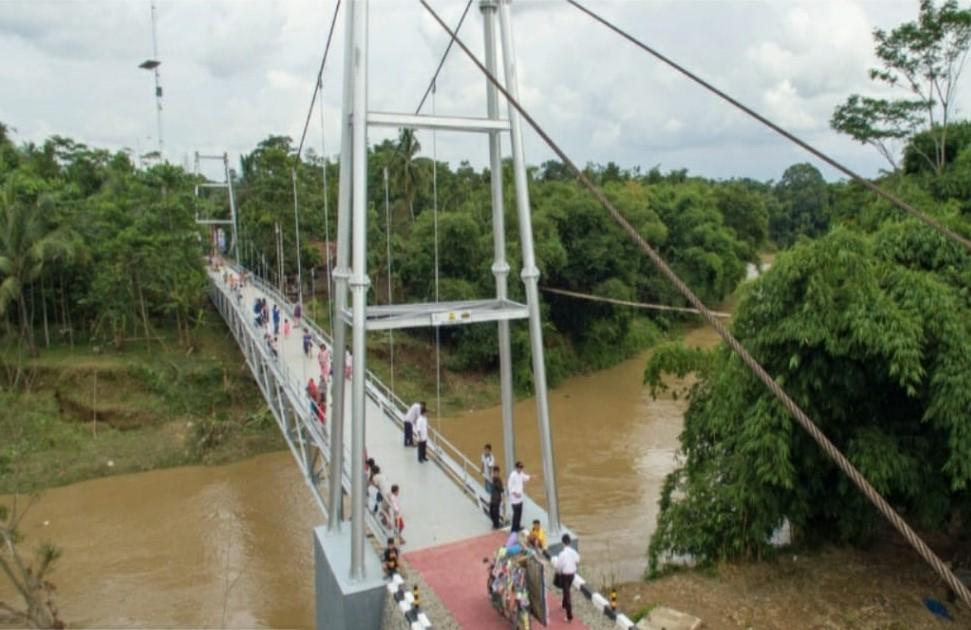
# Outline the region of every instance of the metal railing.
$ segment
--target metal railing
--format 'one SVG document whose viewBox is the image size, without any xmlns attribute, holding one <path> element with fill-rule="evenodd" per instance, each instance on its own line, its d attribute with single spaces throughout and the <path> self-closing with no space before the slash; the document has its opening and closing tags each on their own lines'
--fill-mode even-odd
<svg viewBox="0 0 971 630">
<path fill-rule="evenodd" d="M 273 375 L 276 385 L 286 394 L 291 411 L 317 448 L 319 456 L 325 464 L 329 462 L 329 434 L 310 410 L 310 398 L 295 383 L 288 365 L 271 354 L 253 325 L 252 318 L 248 316 L 242 305 L 237 303 L 231 291 L 217 274 L 212 289 L 218 291 L 222 299 L 213 300 L 224 319 L 229 323 L 234 315 L 252 344 L 252 350 L 262 362 L 262 366 L 255 365 L 251 354 L 244 349 L 244 354 L 264 397 L 268 401 L 287 444 L 307 478 L 319 507 L 326 519 L 328 509 L 316 486 L 315 472 L 305 468 L 306 452 L 300 453 L 301 444 L 294 444 L 293 439 L 303 440 L 303 434 L 292 436 L 283 417 L 273 403 L 275 397 L 259 374 L 260 367 Z M 386 528 L 378 516 L 368 511 L 365 517 L 370 530 L 381 544 L 394 532 Z M 342 468 L 342 485 L 349 494 L 352 481 L 351 477 L 349 452 L 345 446 L 345 456 Z M 238 343 L 240 331 L 232 324 L 231 329 Z M 259 290 L 266 292 L 267 284 L 260 282 Z M 225 311 L 232 308 L 232 315 Z"/>
<path fill-rule="evenodd" d="M 320 471 L 328 471 L 330 437 L 310 406 L 310 399 L 302 389 L 302 376 L 297 387 L 290 375 L 289 366 L 271 353 L 257 333 L 261 328 L 256 327 L 254 319 L 247 314 L 240 294 L 238 298 L 216 271 L 211 285 L 213 302 L 235 337 L 288 445 L 324 517 L 328 518 L 328 510 L 318 486 L 321 481 L 314 468 L 316 460 L 309 457 L 302 431 L 317 449 L 317 455 L 324 464 Z M 400 539 L 398 512 L 394 510 L 388 498 L 379 488 L 380 499 L 376 501 L 374 508 L 370 509 L 370 491 L 366 501 L 365 522 L 371 535 L 373 550 L 378 553 L 388 538 Z M 425 613 L 400 603 L 397 608 L 410 626 L 431 629 L 433 625 Z M 295 437 L 287 425 L 286 410 L 280 407 L 280 394 L 270 391 L 270 384 L 261 372 L 268 373 L 274 378 L 273 385 L 285 393 L 292 417 L 299 423 L 294 426 Z M 351 456 L 345 443 L 341 480 L 343 491 L 350 495 L 352 483 Z M 258 279 L 257 288 L 272 297 L 293 315 L 289 303 L 267 284 Z M 400 592 L 404 581 L 396 574 L 388 589 L 395 600 L 407 598 Z M 308 322 L 320 340 L 330 340 L 313 322 Z M 356 474 L 367 475 L 366 470 L 360 470 Z M 365 479 L 366 487 L 371 487 L 370 480 Z M 240 272 L 238 267 L 232 266 L 236 274 Z M 243 342 L 242 335 L 247 337 L 248 343 Z M 294 436 L 298 441 L 298 445 L 294 445 Z"/>
<path fill-rule="evenodd" d="M 485 490 L 482 472 L 477 465 L 439 431 L 429 426 L 428 455 L 439 467 L 478 507 L 488 511 L 490 497 Z M 366 394 L 399 429 L 403 431 L 404 419 L 409 406 L 399 397 L 369 368 L 366 372 Z M 293 308 L 289 300 L 279 292 L 278 288 L 233 263 L 226 262 L 237 273 L 246 272 L 251 283 L 276 301 L 293 319 Z M 333 345 L 332 338 L 307 314 L 302 312 L 303 323 L 311 333 L 315 343 L 319 345 L 322 341 L 332 352 Z M 335 369 L 342 369 L 334 360 Z"/>
</svg>

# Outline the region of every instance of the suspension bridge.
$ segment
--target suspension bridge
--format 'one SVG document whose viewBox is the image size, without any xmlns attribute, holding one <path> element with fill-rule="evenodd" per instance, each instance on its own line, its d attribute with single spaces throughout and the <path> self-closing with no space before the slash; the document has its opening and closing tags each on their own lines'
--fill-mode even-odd
<svg viewBox="0 0 971 630">
<path fill-rule="evenodd" d="M 327 421 L 321 423 L 310 408 L 303 386 L 320 373 L 314 357 L 304 354 L 300 329 L 273 346 L 249 313 L 257 298 L 279 305 L 292 320 L 304 297 L 300 267 L 295 297 L 233 263 L 210 270 L 213 300 L 232 331 L 327 524 L 313 532 L 316 567 L 316 618 L 318 628 L 380 628 L 387 598 L 392 597 L 411 628 L 433 627 L 400 577 L 385 582 L 376 550 L 395 531 L 381 504 L 375 512 L 369 504 L 365 475 L 365 456 L 373 457 L 399 486 L 407 528 L 405 554 L 463 627 L 494 627 L 498 618 L 490 609 L 483 586 L 482 550 L 501 544 L 484 512 L 489 500 L 479 468 L 434 429 L 429 429 L 429 462 L 422 464 L 402 443 L 403 418 L 408 406 L 367 369 L 366 339 L 368 332 L 449 325 L 497 325 L 506 475 L 515 461 L 509 325 L 517 319 L 528 323 L 537 406 L 543 474 L 544 508 L 526 497 L 523 520 L 541 519 L 554 541 L 567 531 L 559 516 L 553 443 L 547 398 L 539 301 L 539 273 L 536 269 L 523 139 L 527 126 L 541 138 L 638 247 L 773 394 L 798 423 L 961 599 L 971 606 L 971 593 L 725 327 L 718 314 L 707 307 L 520 104 L 510 0 L 479 0 L 485 49 L 481 60 L 457 34 L 474 0 L 469 1 L 456 28 L 449 27 L 425 0 L 417 0 L 448 37 L 448 46 L 416 113 L 376 112 L 368 108 L 368 0 L 344 1 L 345 33 L 336 263 L 327 273 L 331 282 L 333 337 L 304 317 L 312 341 L 331 349 L 335 367 L 329 387 Z M 493 222 L 495 295 L 448 304 L 437 300 L 438 238 L 435 242 L 436 301 L 422 304 L 368 304 L 367 249 L 367 130 L 373 126 L 485 135 L 489 142 Z M 700 78 L 575 0 L 564 0 L 596 22 L 770 128 L 971 252 L 971 243 L 916 208 L 880 188 Z M 420 114 L 430 91 L 434 108 L 435 79 L 453 45 L 484 75 L 486 117 L 457 117 Z M 502 156 L 501 137 L 509 138 L 525 304 L 508 298 Z M 630 619 L 612 609 L 580 579 L 573 585 L 621 627 L 631 627 Z M 320 88 L 341 3 L 337 1 L 307 121 Z M 230 218 L 233 240 L 229 249 L 238 259 L 235 208 L 227 166 Z M 294 189 L 294 229 L 300 237 L 296 185 Z M 345 351 L 354 358 L 347 379 L 343 371 Z M 627 302 L 617 306 L 672 308 Z M 577 299 L 603 299 L 574 292 Z"/>
</svg>

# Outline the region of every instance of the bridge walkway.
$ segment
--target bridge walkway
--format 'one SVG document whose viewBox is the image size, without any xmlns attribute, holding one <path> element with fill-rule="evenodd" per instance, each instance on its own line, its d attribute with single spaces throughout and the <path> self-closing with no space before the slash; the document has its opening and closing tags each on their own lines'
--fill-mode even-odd
<svg viewBox="0 0 971 630">
<path fill-rule="evenodd" d="M 418 463 L 416 449 L 403 447 L 402 419 L 407 406 L 369 371 L 367 387 L 365 450 L 379 465 L 389 484 L 399 484 L 405 530 L 401 533 L 407 542 L 401 547 L 405 559 L 418 571 L 457 621 L 465 628 L 498 628 L 506 622 L 490 608 L 485 590 L 486 569 L 481 560 L 504 541 L 506 533 L 494 532 L 485 510 L 487 499 L 478 467 L 434 429 L 429 427 L 428 463 Z M 320 374 L 316 351 L 322 342 L 330 349 L 330 336 L 307 317 L 298 329 L 294 324 L 292 305 L 273 287 L 250 274 L 238 300 L 224 279 L 224 273 L 238 279 L 241 271 L 224 265 L 220 270 L 208 269 L 213 289 L 223 296 L 222 310 L 230 306 L 245 325 L 248 341 L 258 343 L 262 360 L 273 362 L 272 372 L 285 383 L 286 394 L 301 412 L 308 448 L 321 448 L 321 458 L 326 461 L 330 427 L 329 421 L 322 426 L 311 420 L 310 405 L 305 389 L 309 379 L 317 380 Z M 253 308 L 257 298 L 266 298 L 269 310 L 276 304 L 281 312 L 277 359 L 271 359 L 263 340 L 264 332 L 273 330 L 272 317 L 267 329 L 256 327 Z M 325 491 L 319 492 L 321 481 L 308 469 L 293 434 L 284 421 L 284 436 L 326 517 Z M 348 381 L 345 394 L 344 487 L 349 491 L 351 393 Z M 526 496 L 523 518 L 526 523 L 537 517 L 546 522 L 545 511 Z M 369 514 L 368 527 L 380 547 L 388 532 Z M 309 356 L 302 351 L 303 325 L 310 331 L 315 346 Z M 551 628 L 563 621 L 550 588 Z M 333 391 L 327 391 L 327 420 L 332 416 Z M 283 337 L 284 318 L 291 321 L 290 335 Z M 274 399 L 263 390 L 272 408 Z M 236 333 L 242 347 L 245 343 Z"/>
<path fill-rule="evenodd" d="M 393 420 L 379 402 L 368 396 L 366 412 L 366 451 L 381 468 L 389 484 L 399 484 L 405 529 L 406 549 L 412 551 L 481 535 L 491 531 L 491 522 L 471 498 L 469 490 L 465 492 L 444 473 L 441 466 L 432 462 L 418 463 L 416 449 L 403 447 L 403 434 L 398 423 Z M 278 338 L 278 365 L 288 383 L 298 392 L 304 392 L 309 379 L 318 379 L 320 372 L 317 357 L 317 344 L 324 342 L 330 349 L 330 343 L 325 334 L 311 322 L 306 323 L 316 344 L 309 357 L 304 354 L 302 346 L 302 331 L 293 327 L 288 338 L 283 336 L 283 319 L 288 318 L 293 326 L 293 314 L 290 306 L 276 291 L 260 282 L 250 282 L 242 289 L 243 297 L 239 305 L 256 331 L 253 309 L 256 298 L 266 298 L 270 310 L 275 303 L 281 308 L 281 323 Z M 349 426 L 351 416 L 351 398 L 350 383 L 346 383 L 345 418 Z M 350 430 L 345 426 L 345 463 L 350 463 Z M 222 282 L 221 272 L 209 271 L 219 290 L 229 290 Z M 442 458 L 441 447 L 430 440 L 429 457 Z M 333 391 L 328 391 L 328 419 L 332 416 Z M 325 423 L 325 430 L 329 438 L 329 423 Z M 304 397 L 308 411 L 310 400 Z M 272 333 L 272 320 L 267 329 Z M 469 482 L 474 480 L 470 471 Z"/>
</svg>

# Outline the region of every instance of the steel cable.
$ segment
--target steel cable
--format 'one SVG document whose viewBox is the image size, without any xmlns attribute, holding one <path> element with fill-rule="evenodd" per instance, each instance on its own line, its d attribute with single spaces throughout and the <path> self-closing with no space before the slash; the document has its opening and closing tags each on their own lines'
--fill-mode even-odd
<svg viewBox="0 0 971 630">
<path fill-rule="evenodd" d="M 444 22 L 426 0 L 418 0 L 478 68 L 569 169 L 607 211 L 611 217 L 650 259 L 657 268 L 699 312 L 725 342 L 772 393 L 803 428 L 881 513 L 894 526 L 967 606 L 971 608 L 971 593 L 946 565 L 825 435 L 809 417 L 786 393 L 661 257 L 611 203 L 600 189 L 584 174 L 522 106 Z"/>
<path fill-rule="evenodd" d="M 432 78 L 427 87 L 416 109 L 415 114 L 419 115 L 429 95 L 434 91 L 437 80 L 453 45 L 453 40 L 450 39 L 446 47 Z M 459 32 L 472 5 L 473 0 L 469 0 L 454 30 L 456 34 Z"/>
<path fill-rule="evenodd" d="M 654 49 L 617 26 L 574 0 L 564 0 L 568 3 L 633 44 L 756 120 L 846 175 L 856 182 L 909 214 L 971 252 L 971 241 L 953 231 L 932 217 L 861 176 L 857 173 L 773 122 Z"/>
<path fill-rule="evenodd" d="M 541 291 L 573 298 L 643 309 L 673 312 L 678 312 L 694 314 L 700 314 L 697 309 L 692 308 L 650 303 L 646 303 L 624 300 L 560 289 L 548 287 L 538 287 Z M 731 314 L 726 312 L 714 311 L 710 312 L 717 317 L 726 318 L 731 318 Z"/>
<path fill-rule="evenodd" d="M 334 9 L 324 50 L 318 72 L 316 76 L 315 86 L 310 103 L 303 130 L 296 155 L 299 160 L 302 153 L 302 149 L 305 140 L 318 92 L 322 87 L 322 76 L 328 56 L 336 23 L 339 8 L 342 0 L 337 0 Z"/>
</svg>

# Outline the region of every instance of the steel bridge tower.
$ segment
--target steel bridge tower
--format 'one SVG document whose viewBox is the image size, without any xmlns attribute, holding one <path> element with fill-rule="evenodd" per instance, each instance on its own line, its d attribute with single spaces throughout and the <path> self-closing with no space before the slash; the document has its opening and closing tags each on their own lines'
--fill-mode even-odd
<svg viewBox="0 0 971 630">
<path fill-rule="evenodd" d="M 195 190 L 196 197 L 200 195 L 200 188 L 225 188 L 227 192 L 227 198 L 230 215 L 228 219 L 200 218 L 197 213 L 195 218 L 197 224 L 215 226 L 230 226 L 230 241 L 227 247 L 227 251 L 236 261 L 240 263 L 238 224 L 234 190 L 232 180 L 232 174 L 229 164 L 228 155 L 225 151 L 222 155 L 205 155 L 196 151 L 194 155 L 194 174 L 200 174 L 200 161 L 205 160 L 210 160 L 222 162 L 225 180 L 221 183 L 217 182 L 207 182 L 196 185 Z"/>
<path fill-rule="evenodd" d="M 333 272 L 336 312 L 334 343 L 334 394 L 330 445 L 329 506 L 342 506 L 341 474 L 344 452 L 345 399 L 344 355 L 349 338 L 353 362 L 351 381 L 351 471 L 364 470 L 366 387 L 366 333 L 373 331 L 415 327 L 497 323 L 498 331 L 505 460 L 504 476 L 512 470 L 515 461 L 510 320 L 528 319 L 549 532 L 555 541 L 561 531 L 547 393 L 538 286 L 539 273 L 535 258 L 521 119 L 517 110 L 510 105 L 503 119 L 497 89 L 484 78 L 486 117 L 454 117 L 372 111 L 368 105 L 368 0 L 353 0 L 345 4 L 345 36 L 336 267 Z M 468 301 L 381 305 L 368 305 L 367 246 L 367 131 L 370 126 L 487 134 L 489 141 L 494 249 L 492 269 L 496 283 L 495 297 Z M 514 98 L 518 98 L 518 83 L 509 0 L 479 0 L 483 21 L 486 65 L 497 77 L 497 49 L 501 46 L 505 87 Z M 525 287 L 526 304 L 509 300 L 503 201 L 501 136 L 508 133 L 512 156 L 516 211 L 523 264 L 520 275 Z M 365 566 L 364 516 L 366 491 L 364 475 L 352 475 L 348 579 L 352 582 L 371 581 Z M 346 531 L 340 509 L 330 509 L 328 531 L 336 535 Z"/>
</svg>

